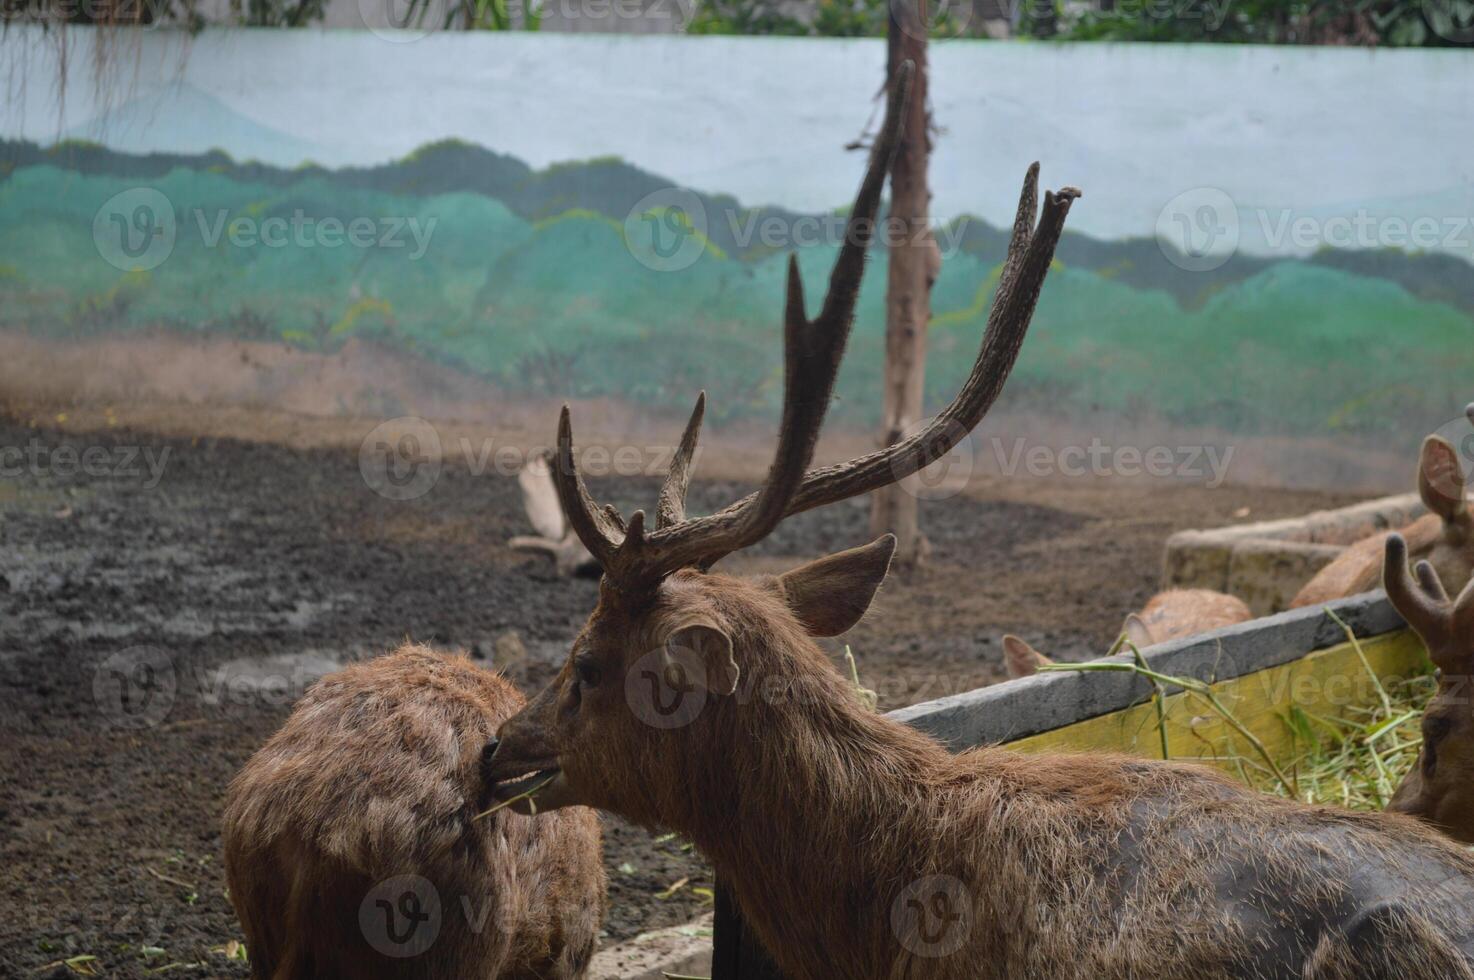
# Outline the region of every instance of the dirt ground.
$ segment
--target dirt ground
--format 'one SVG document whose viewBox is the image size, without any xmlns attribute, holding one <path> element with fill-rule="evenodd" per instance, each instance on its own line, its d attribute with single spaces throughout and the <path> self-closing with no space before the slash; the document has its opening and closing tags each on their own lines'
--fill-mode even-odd
<svg viewBox="0 0 1474 980">
<path fill-rule="evenodd" d="M 381 652 L 407 637 L 487 657 L 514 630 L 528 654 L 509 671 L 527 691 L 549 678 L 595 598 L 595 582 L 558 580 L 548 562 L 507 549 L 508 536 L 528 532 L 514 480 L 449 462 L 432 490 L 414 501 L 392 501 L 369 489 L 355 451 L 152 434 L 116 424 L 91 432 L 24 412 L 0 419 L 0 447 L 20 447 L 0 474 L 0 735 L 0 976 L 76 976 L 61 960 L 86 955 L 107 976 L 137 976 L 162 967 L 201 976 L 245 976 L 245 966 L 224 952 L 240 934 L 224 890 L 218 824 L 225 783 L 288 714 L 292 700 L 327 664 Z M 1157 588 L 1163 541 L 1174 530 L 1291 515 L 1351 502 L 1351 495 L 1227 486 L 1211 490 L 1177 483 L 978 478 L 956 497 L 923 504 L 922 519 L 933 548 L 926 567 L 893 576 L 866 621 L 842 640 L 858 655 L 863 680 L 891 708 L 988 683 L 1001 677 L 999 637 L 1008 630 L 1067 660 L 1100 653 L 1127 613 Z M 608 940 L 690 919 L 705 907 L 709 870 L 680 843 L 604 818 L 611 891 Z M 733 568 L 772 569 L 866 541 L 867 503 L 858 501 L 797 517 Z M 596 481 L 595 490 L 626 509 L 654 502 L 654 479 Z M 735 482 L 697 482 L 692 490 L 694 512 L 720 507 L 746 488 Z M 116 666 L 137 662 L 141 650 L 157 667 L 143 682 L 121 689 Z M 231 681 L 265 669 L 287 679 L 283 685 L 258 690 Z"/>
</svg>

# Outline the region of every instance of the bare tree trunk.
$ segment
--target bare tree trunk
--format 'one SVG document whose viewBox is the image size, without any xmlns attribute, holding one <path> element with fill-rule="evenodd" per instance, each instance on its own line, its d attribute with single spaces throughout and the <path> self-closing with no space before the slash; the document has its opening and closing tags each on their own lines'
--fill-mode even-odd
<svg viewBox="0 0 1474 980">
<path fill-rule="evenodd" d="M 886 337 L 881 445 L 891 445 L 915 429 L 922 417 L 927 326 L 930 316 L 930 290 L 939 270 L 940 257 L 929 227 L 929 189 L 927 175 L 930 144 L 927 88 L 926 0 L 894 0 L 889 5 L 887 87 L 893 84 L 897 68 L 908 59 L 916 65 L 901 144 L 892 170 L 889 221 L 886 228 L 889 251 L 886 309 Z M 877 491 L 872 500 L 871 533 L 894 533 L 898 540 L 895 561 L 912 565 L 923 558 L 926 546 L 918 525 L 917 479 L 913 477 Z"/>
</svg>

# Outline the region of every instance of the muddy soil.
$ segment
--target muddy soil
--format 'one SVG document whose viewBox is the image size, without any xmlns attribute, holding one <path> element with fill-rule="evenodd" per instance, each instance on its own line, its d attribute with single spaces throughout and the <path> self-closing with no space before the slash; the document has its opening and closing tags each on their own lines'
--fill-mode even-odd
<svg viewBox="0 0 1474 980">
<path fill-rule="evenodd" d="M 548 680 L 595 597 L 595 582 L 558 580 L 548 562 L 508 550 L 506 537 L 528 532 L 514 480 L 448 464 L 431 491 L 412 501 L 387 500 L 364 482 L 357 453 L 203 438 L 165 438 L 118 428 L 88 434 L 32 425 L 0 418 L 0 570 L 0 903 L 0 976 L 76 976 L 62 961 L 80 955 L 107 976 L 139 976 L 163 966 L 199 976 L 246 976 L 244 964 L 225 955 L 240 934 L 224 890 L 218 826 L 223 787 L 245 760 L 282 721 L 307 683 L 338 662 L 381 652 L 407 638 L 490 657 L 515 631 L 527 655 L 507 669 L 527 691 Z M 1064 659 L 1083 659 L 1108 645 L 1124 615 L 1157 588 L 1163 539 L 1176 529 L 1278 517 L 1350 502 L 1349 495 L 1232 487 L 1207 490 L 1168 483 L 1032 482 L 987 479 L 948 499 L 924 503 L 922 518 L 933 548 L 926 567 L 893 576 L 867 621 L 833 646 L 851 645 L 866 683 L 889 709 L 999 679 L 999 636 L 1011 630 Z M 604 818 L 610 877 L 609 942 L 689 919 L 705 908 L 711 873 L 681 842 Z M 867 505 L 853 502 L 797 517 L 733 568 L 773 570 L 866 540 Z M 654 480 L 596 481 L 595 490 L 626 509 L 654 502 Z M 748 487 L 708 481 L 693 486 L 693 512 L 719 507 Z"/>
</svg>

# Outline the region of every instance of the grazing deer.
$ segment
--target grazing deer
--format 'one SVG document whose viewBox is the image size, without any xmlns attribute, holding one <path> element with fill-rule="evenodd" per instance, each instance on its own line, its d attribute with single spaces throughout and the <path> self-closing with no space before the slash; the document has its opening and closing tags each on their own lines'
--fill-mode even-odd
<svg viewBox="0 0 1474 980">
<path fill-rule="evenodd" d="M 1384 567 L 1385 589 L 1394 606 L 1423 641 L 1438 672 L 1438 687 L 1422 719 L 1423 746 L 1416 764 L 1399 787 L 1387 809 L 1422 818 L 1464 843 L 1474 843 L 1474 713 L 1468 684 L 1474 676 L 1474 583 L 1467 584 L 1452 602 L 1435 568 L 1427 561 L 1418 561 L 1414 574 L 1408 571 L 1408 544 L 1395 533 L 1387 538 Z"/>
<path fill-rule="evenodd" d="M 950 450 L 987 413 L 1014 363 L 1076 190 L 1047 194 L 1036 226 L 1036 169 L 1029 170 L 980 354 L 958 397 L 917 435 L 843 464 L 808 469 L 850 326 L 865 254 L 907 87 L 904 69 L 890 100 L 818 317 L 808 321 L 797 270 L 790 264 L 785 322 L 785 377 L 782 419 L 771 469 L 761 489 L 713 515 L 687 517 L 684 478 L 665 481 L 653 522 L 595 504 L 576 469 L 568 410 L 560 417 L 555 479 L 571 523 L 603 568 L 599 599 L 555 680 L 499 729 L 485 772 L 494 796 L 526 812 L 582 803 L 686 834 L 707 855 L 761 942 L 792 980 L 930 980 L 1283 978 L 1287 980 L 1474 980 L 1474 859 L 1428 828 L 1404 817 L 1314 807 L 1258 794 L 1207 767 L 1106 756 L 1025 755 L 990 746 L 952 756 L 935 740 L 866 708 L 851 684 L 812 639 L 844 632 L 862 616 L 889 567 L 893 536 L 776 575 L 741 579 L 710 570 L 721 558 L 761 540 L 786 517 L 902 480 Z M 693 424 L 681 442 L 686 457 L 697 435 Z"/>
<path fill-rule="evenodd" d="M 409 644 L 392 653 L 324 677 L 309 689 L 285 724 L 249 761 L 228 789 L 223 821 L 225 865 L 233 905 L 244 929 L 252 975 L 259 980 L 315 980 L 377 977 L 571 980 L 584 975 L 602 920 L 605 882 L 597 817 L 589 810 L 567 810 L 537 821 L 503 811 L 476 820 L 484 794 L 480 756 L 488 736 L 526 702 L 508 681 L 457 656 L 445 656 Z"/>
<path fill-rule="evenodd" d="M 1417 474 L 1418 492 L 1429 513 L 1398 531 L 1406 540 L 1411 558 L 1429 560 L 1447 587 L 1460 590 L 1474 574 L 1474 531 L 1465 490 L 1465 476 L 1454 446 L 1441 436 L 1431 435 L 1422 444 Z M 1382 556 L 1391 532 L 1383 532 L 1356 542 L 1318 572 L 1290 602 L 1293 609 L 1376 589 L 1382 570 Z M 1474 424 L 1474 403 L 1466 408 L 1466 414 Z"/>
<path fill-rule="evenodd" d="M 1170 589 L 1155 594 L 1139 612 L 1128 614 L 1123 625 L 1123 632 L 1138 649 L 1205 632 L 1253 619 L 1252 613 L 1245 603 L 1231 595 L 1207 589 Z M 1010 678 L 1030 676 L 1041 666 L 1054 663 L 1052 659 L 1036 650 L 1020 638 L 1010 634 L 1003 637 L 1005 665 Z"/>
<path fill-rule="evenodd" d="M 552 558 L 558 573 L 563 576 L 597 576 L 600 571 L 598 564 L 569 526 L 550 473 L 548 452 L 531 456 L 517 476 L 525 512 L 536 531 L 537 536 L 514 536 L 507 543 L 515 550 L 545 554 Z"/>
</svg>

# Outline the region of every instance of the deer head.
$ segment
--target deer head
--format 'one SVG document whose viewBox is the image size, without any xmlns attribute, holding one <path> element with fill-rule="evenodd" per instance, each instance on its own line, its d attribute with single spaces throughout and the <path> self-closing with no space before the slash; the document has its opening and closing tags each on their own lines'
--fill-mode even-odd
<svg viewBox="0 0 1474 980">
<path fill-rule="evenodd" d="M 1046 194 L 1037 225 L 1037 163 L 1027 173 L 998 289 L 976 364 L 955 400 L 920 432 L 887 448 L 832 466 L 809 468 L 847 339 L 884 182 L 896 147 L 912 67 L 905 65 L 893 87 L 819 312 L 809 320 L 796 261 L 788 267 L 782 421 L 770 470 L 762 488 L 712 515 L 689 517 L 684 501 L 705 404 L 699 397 L 658 497 L 653 523 L 639 510 L 626 518 L 594 502 L 577 471 L 568 408 L 561 413 L 553 478 L 570 525 L 603 569 L 598 604 L 572 646 L 568 662 L 548 687 L 501 728 L 485 759 L 484 773 L 495 797 L 510 801 L 538 785 L 536 799 L 514 804 L 524 812 L 574 804 L 602 807 L 641 822 L 683 827 L 698 791 L 743 729 L 737 719 L 780 686 L 809 685 L 805 703 L 820 706 L 854 699 L 853 689 L 810 638 L 840 634 L 860 619 L 885 575 L 895 543 L 889 536 L 774 577 L 739 579 L 710 571 L 719 559 L 763 539 L 787 516 L 862 494 L 903 479 L 942 457 L 973 429 L 997 398 L 1016 359 L 1071 204 L 1080 192 L 1072 188 Z"/>
<path fill-rule="evenodd" d="M 1393 534 L 1387 540 L 1383 573 L 1386 591 L 1395 608 L 1422 639 L 1437 670 L 1438 688 L 1421 721 L 1424 743 L 1417 764 L 1400 785 L 1387 809 L 1424 818 L 1463 842 L 1474 843 L 1474 709 L 1468 685 L 1474 674 L 1474 582 L 1467 584 L 1455 600 L 1450 601 L 1437 572 L 1428 561 L 1421 561 L 1409 572 L 1407 546 L 1401 535 Z"/>
</svg>

